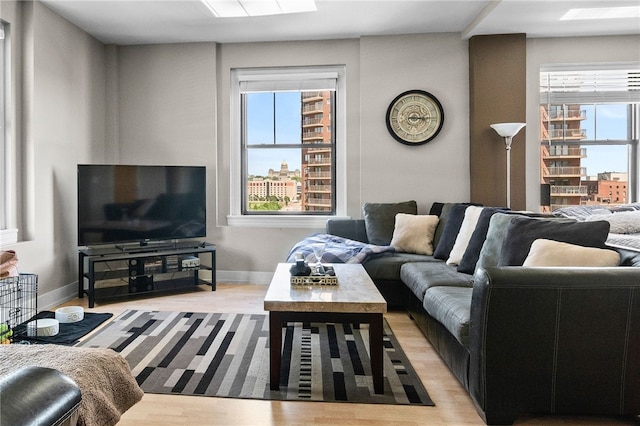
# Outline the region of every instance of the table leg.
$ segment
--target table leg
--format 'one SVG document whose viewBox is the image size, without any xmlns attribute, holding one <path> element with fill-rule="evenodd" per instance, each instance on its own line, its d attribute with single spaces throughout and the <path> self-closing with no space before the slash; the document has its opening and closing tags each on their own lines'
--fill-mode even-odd
<svg viewBox="0 0 640 426">
<path fill-rule="evenodd" d="M 377 394 L 384 394 L 384 380 L 383 357 L 383 314 L 375 314 L 371 316 L 370 329 L 370 348 L 371 364 L 374 388 L 374 392 Z"/>
<path fill-rule="evenodd" d="M 282 353 L 282 323 L 279 312 L 269 311 L 269 334 L 270 356 L 270 390 L 279 390 L 280 384 L 281 357 Z"/>
</svg>

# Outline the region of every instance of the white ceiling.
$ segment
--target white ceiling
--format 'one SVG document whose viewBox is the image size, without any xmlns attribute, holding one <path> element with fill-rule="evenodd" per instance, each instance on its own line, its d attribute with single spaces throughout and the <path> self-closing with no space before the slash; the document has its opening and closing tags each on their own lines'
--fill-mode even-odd
<svg viewBox="0 0 640 426">
<path fill-rule="evenodd" d="M 484 34 L 526 33 L 528 37 L 553 37 L 640 34 L 640 18 L 569 21 L 558 20 L 571 8 L 594 8 L 606 6 L 639 6 L 640 0 L 623 1 L 611 0 L 345 0 L 316 0 L 317 12 L 245 18 L 217 18 L 198 0 L 169 1 L 159 0 L 40 0 L 44 4 L 106 44 L 142 44 L 213 41 L 223 43 L 240 42 L 356 38 L 362 36 L 423 33 L 459 32 L 463 38 Z"/>
</svg>

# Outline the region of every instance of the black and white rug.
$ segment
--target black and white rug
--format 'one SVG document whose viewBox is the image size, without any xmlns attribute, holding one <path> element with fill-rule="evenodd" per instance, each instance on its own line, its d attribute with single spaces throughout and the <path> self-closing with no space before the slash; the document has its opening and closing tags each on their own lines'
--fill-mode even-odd
<svg viewBox="0 0 640 426">
<path fill-rule="evenodd" d="M 368 326 L 363 324 L 360 329 L 354 329 L 350 324 L 294 323 L 283 329 L 283 352 L 280 391 L 269 390 L 269 356 L 268 315 L 143 311 L 131 310 L 123 313 L 78 346 L 113 348 L 125 357 L 141 388 L 148 393 L 172 394 L 279 400 L 302 400 L 389 404 L 434 405 L 385 320 L 384 353 L 385 393 L 381 395 L 374 394 L 368 351 Z"/>
</svg>

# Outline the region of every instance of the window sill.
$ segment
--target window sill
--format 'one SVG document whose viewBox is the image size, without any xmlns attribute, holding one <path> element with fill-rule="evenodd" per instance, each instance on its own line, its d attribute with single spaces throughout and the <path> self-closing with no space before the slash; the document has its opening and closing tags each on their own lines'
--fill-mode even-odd
<svg viewBox="0 0 640 426">
<path fill-rule="evenodd" d="M 239 227 L 252 227 L 275 228 L 325 228 L 327 220 L 332 219 L 349 219 L 349 217 L 343 216 L 279 216 L 259 215 L 254 216 L 228 215 L 227 220 L 228 226 Z"/>
<path fill-rule="evenodd" d="M 5 247 L 6 245 L 15 244 L 17 243 L 18 231 L 18 229 L 6 229 L 4 230 L 0 230 L 0 247 Z"/>
</svg>

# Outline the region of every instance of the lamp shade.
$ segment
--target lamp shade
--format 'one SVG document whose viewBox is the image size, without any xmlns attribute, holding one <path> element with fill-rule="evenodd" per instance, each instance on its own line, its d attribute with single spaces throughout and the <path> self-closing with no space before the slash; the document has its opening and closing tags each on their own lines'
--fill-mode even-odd
<svg viewBox="0 0 640 426">
<path fill-rule="evenodd" d="M 496 123 L 489 126 L 494 129 L 501 137 L 512 137 L 516 135 L 527 123 Z"/>
</svg>

